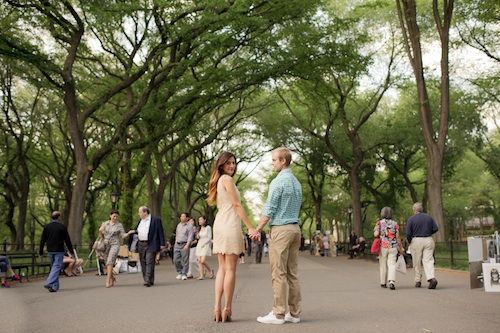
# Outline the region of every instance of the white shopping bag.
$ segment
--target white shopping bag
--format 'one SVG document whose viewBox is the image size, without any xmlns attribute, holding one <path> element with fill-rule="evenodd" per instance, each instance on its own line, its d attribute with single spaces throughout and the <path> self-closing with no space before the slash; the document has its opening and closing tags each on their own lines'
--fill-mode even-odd
<svg viewBox="0 0 500 333">
<path fill-rule="evenodd" d="M 396 270 L 404 274 L 406 274 L 407 270 L 406 269 L 406 263 L 403 255 L 399 255 L 396 264 Z"/>
<path fill-rule="evenodd" d="M 117 274 L 128 271 L 127 270 L 128 261 L 127 259 L 123 259 L 117 258 L 119 259 L 116 259 L 115 265 L 113 268 L 113 273 L 116 274 Z"/>
</svg>

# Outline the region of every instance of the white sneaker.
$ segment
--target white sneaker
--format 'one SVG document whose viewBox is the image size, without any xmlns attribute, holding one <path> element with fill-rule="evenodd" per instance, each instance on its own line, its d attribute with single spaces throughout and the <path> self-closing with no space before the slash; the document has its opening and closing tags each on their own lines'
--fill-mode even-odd
<svg viewBox="0 0 500 333">
<path fill-rule="evenodd" d="M 187 280 L 187 276 L 186 275 L 182 275 L 181 278 L 181 280 Z"/>
<path fill-rule="evenodd" d="M 181 273 L 180 275 L 179 273 L 176 277 L 177 280 L 180 280 L 182 277 Z"/>
<path fill-rule="evenodd" d="M 299 323 L 300 322 L 300 318 L 299 317 L 295 317 L 291 316 L 290 312 L 286 313 L 284 318 L 285 322 L 295 323 Z"/>
<path fill-rule="evenodd" d="M 257 321 L 261 323 L 268 324 L 283 324 L 285 323 L 285 319 L 280 319 L 275 316 L 272 310 L 270 313 L 265 316 L 261 316 L 257 317 Z"/>
</svg>

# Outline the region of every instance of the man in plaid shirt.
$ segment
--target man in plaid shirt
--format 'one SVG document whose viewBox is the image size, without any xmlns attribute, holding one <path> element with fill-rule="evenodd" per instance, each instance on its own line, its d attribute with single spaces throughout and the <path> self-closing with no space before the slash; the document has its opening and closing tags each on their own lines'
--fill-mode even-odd
<svg viewBox="0 0 500 333">
<path fill-rule="evenodd" d="M 300 303 L 301 299 L 300 286 L 298 278 L 298 261 L 301 233 L 299 223 L 299 215 L 302 198 L 301 185 L 291 171 L 290 167 L 291 159 L 291 152 L 286 148 L 276 148 L 272 153 L 272 169 L 279 173 L 273 180 L 270 185 L 268 196 L 261 218 L 254 237 L 257 238 L 264 226 L 268 223 L 270 230 L 268 242 L 269 246 L 269 258 L 272 274 L 273 300 L 273 309 L 269 314 L 257 318 L 258 322 L 269 324 L 282 324 L 286 322 L 300 323 Z M 286 304 L 288 304 L 290 312 L 286 313 Z M 288 285 L 288 303 L 286 298 Z"/>
</svg>

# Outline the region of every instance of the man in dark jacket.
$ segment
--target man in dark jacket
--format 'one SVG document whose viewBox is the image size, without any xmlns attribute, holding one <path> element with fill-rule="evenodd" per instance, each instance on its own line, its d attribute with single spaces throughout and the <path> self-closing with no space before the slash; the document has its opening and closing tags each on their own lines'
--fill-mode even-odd
<svg viewBox="0 0 500 333">
<path fill-rule="evenodd" d="M 65 254 L 64 244 L 66 244 L 70 257 L 73 252 L 73 246 L 66 227 L 62 224 L 59 221 L 61 214 L 59 211 L 54 211 L 51 216 L 52 222 L 46 225 L 45 226 L 42 233 L 39 252 L 41 257 L 43 254 L 43 250 L 46 243 L 47 249 L 51 264 L 51 269 L 48 277 L 43 286 L 50 292 L 56 292 L 59 288 L 59 274 L 63 264 L 64 252 Z"/>
<path fill-rule="evenodd" d="M 435 289 L 438 283 L 437 279 L 435 278 L 434 265 L 434 257 L 433 257 L 435 245 L 432 235 L 438 231 L 438 226 L 431 216 L 423 212 L 423 207 L 421 203 L 417 202 L 412 206 L 414 215 L 408 219 L 406 230 L 407 239 L 410 245 L 410 250 L 415 273 L 415 288 L 421 288 L 422 266 L 429 284 L 428 289 Z"/>
<path fill-rule="evenodd" d="M 260 264 L 262 259 L 263 249 L 265 244 L 267 240 L 266 234 L 262 229 L 260 233 L 260 238 L 259 238 L 254 241 L 254 243 L 256 246 L 256 263 Z"/>
<path fill-rule="evenodd" d="M 150 214 L 149 208 L 145 206 L 140 206 L 138 213 L 140 219 L 135 229 L 138 236 L 138 249 L 144 282 L 144 286 L 151 287 L 154 283 L 155 263 L 156 253 L 165 247 L 165 243 L 164 232 L 161 219 Z"/>
</svg>

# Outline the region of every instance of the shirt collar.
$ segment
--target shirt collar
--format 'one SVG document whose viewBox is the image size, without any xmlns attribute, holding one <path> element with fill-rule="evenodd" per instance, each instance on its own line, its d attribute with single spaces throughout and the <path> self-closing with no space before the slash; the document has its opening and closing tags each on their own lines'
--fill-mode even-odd
<svg viewBox="0 0 500 333">
<path fill-rule="evenodd" d="M 280 171 L 278 175 L 286 173 L 291 173 L 291 169 L 288 167 L 286 168 L 285 168 Z"/>
</svg>

